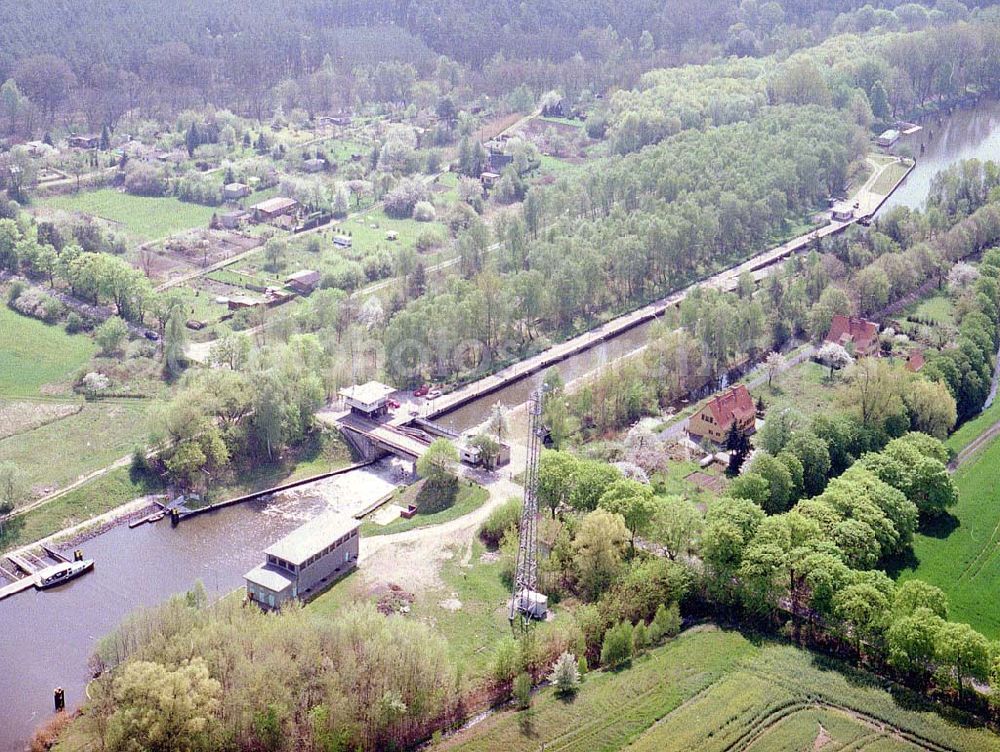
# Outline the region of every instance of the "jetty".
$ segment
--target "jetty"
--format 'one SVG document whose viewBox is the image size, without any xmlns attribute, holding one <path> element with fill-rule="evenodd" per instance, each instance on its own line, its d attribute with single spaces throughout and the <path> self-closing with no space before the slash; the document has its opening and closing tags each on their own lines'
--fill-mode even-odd
<svg viewBox="0 0 1000 752">
<path fill-rule="evenodd" d="M 4 558 L 13 565 L 13 569 L 4 566 L 0 562 L 0 575 L 11 581 L 0 589 L 0 600 L 32 588 L 37 587 L 37 576 L 39 572 L 52 566 L 41 558 L 27 550 L 5 554 Z M 68 563 L 73 561 L 61 552 L 44 544 L 40 544 L 41 549 L 47 557 L 60 564 Z"/>
</svg>

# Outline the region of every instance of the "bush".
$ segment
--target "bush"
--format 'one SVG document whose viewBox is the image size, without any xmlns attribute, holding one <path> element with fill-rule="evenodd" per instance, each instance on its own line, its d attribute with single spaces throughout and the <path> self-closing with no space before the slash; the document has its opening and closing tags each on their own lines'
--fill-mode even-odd
<svg viewBox="0 0 1000 752">
<path fill-rule="evenodd" d="M 518 645 L 512 637 L 506 636 L 498 644 L 495 653 L 491 672 L 494 683 L 501 687 L 508 686 L 517 674 L 520 660 Z"/>
<path fill-rule="evenodd" d="M 572 653 L 563 652 L 557 660 L 548 678 L 551 683 L 555 688 L 557 694 L 565 696 L 574 693 L 578 689 L 580 676 L 576 658 Z"/>
<path fill-rule="evenodd" d="M 384 210 L 388 216 L 398 218 L 409 218 L 413 215 L 415 207 L 418 203 L 429 201 L 428 187 L 419 178 L 407 178 L 402 180 L 391 190 L 387 193 L 384 199 Z"/>
<path fill-rule="evenodd" d="M 415 204 L 413 211 L 413 219 L 420 222 L 430 222 L 435 220 L 436 216 L 436 211 L 433 205 L 427 201 L 420 201 Z"/>
<path fill-rule="evenodd" d="M 168 191 L 168 177 L 165 169 L 158 166 L 146 163 L 132 162 L 129 166 L 124 182 L 124 186 L 127 193 L 134 195 L 152 197 L 163 197 Z"/>
<path fill-rule="evenodd" d="M 648 631 L 644 622 L 640 621 L 633 627 L 632 640 L 633 654 L 637 655 L 646 649 L 649 643 Z"/>
<path fill-rule="evenodd" d="M 416 239 L 415 247 L 418 252 L 425 253 L 440 247 L 444 244 L 444 239 L 439 231 L 428 229 L 421 232 Z"/>
<path fill-rule="evenodd" d="M 65 327 L 65 331 L 69 334 L 74 334 L 84 330 L 86 328 L 86 324 L 83 318 L 75 311 L 71 311 L 66 318 Z"/>
<path fill-rule="evenodd" d="M 64 307 L 61 302 L 36 288 L 22 287 L 20 291 L 9 303 L 12 308 L 22 314 L 50 323 L 58 319 L 62 314 Z M 14 290 L 12 285 L 12 295 Z"/>
<path fill-rule="evenodd" d="M 662 640 L 676 636 L 679 633 L 681 625 L 681 618 L 678 603 L 672 603 L 669 607 L 661 603 L 657 610 L 649 630 L 650 641 L 656 643 Z"/>
<path fill-rule="evenodd" d="M 515 705 L 518 710 L 525 710 L 530 708 L 532 699 L 531 693 L 532 687 L 531 677 L 528 673 L 523 672 L 517 675 L 514 681 L 513 690 L 513 696 Z"/>
<path fill-rule="evenodd" d="M 601 655 L 601 663 L 613 668 L 620 666 L 631 659 L 633 652 L 633 628 L 630 622 L 622 621 L 607 631 L 602 644 Z"/>
<path fill-rule="evenodd" d="M 506 532 L 510 530 L 517 531 L 521 513 L 522 501 L 518 498 L 512 497 L 492 511 L 489 516 L 483 523 L 479 530 L 479 537 L 490 547 L 498 547 Z"/>
<path fill-rule="evenodd" d="M 128 328 L 124 321 L 118 316 L 112 316 L 99 326 L 94 335 L 94 339 L 100 347 L 103 354 L 110 355 L 119 351 L 123 342 L 128 337 Z"/>
<path fill-rule="evenodd" d="M 24 291 L 26 288 L 26 284 L 20 280 L 15 280 L 10 286 L 7 297 L 8 306 L 9 305 L 13 306 L 14 303 Z"/>
</svg>

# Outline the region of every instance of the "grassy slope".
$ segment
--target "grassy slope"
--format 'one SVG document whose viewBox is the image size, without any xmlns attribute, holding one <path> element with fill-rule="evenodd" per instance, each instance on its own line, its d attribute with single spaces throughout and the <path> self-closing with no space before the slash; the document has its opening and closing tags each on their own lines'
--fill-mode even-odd
<svg viewBox="0 0 1000 752">
<path fill-rule="evenodd" d="M 0 310 L 0 394 L 12 396 L 37 396 L 41 385 L 64 381 L 75 375 L 76 371 L 92 357 L 97 348 L 86 335 L 67 335 L 63 329 L 19 314 L 3 306 Z"/>
<path fill-rule="evenodd" d="M 932 712 L 914 710 L 860 676 L 848 676 L 821 666 L 810 653 L 786 645 L 754 644 L 738 633 L 711 629 L 688 632 L 635 661 L 633 666 L 619 672 L 598 672 L 587 675 L 580 691 L 573 701 L 558 700 L 550 689 L 540 691 L 530 716 L 509 711 L 498 713 L 444 743 L 442 747 L 466 750 L 619 750 L 631 743 L 630 750 L 663 751 L 747 749 L 751 744 L 755 750 L 811 750 L 821 723 L 836 743 L 831 750 L 862 738 L 880 750 L 917 749 L 901 739 L 927 739 L 958 750 L 1000 750 L 1000 740 L 988 732 L 955 726 Z M 873 727 L 872 722 L 894 726 L 882 732 Z"/>
<path fill-rule="evenodd" d="M 15 518 L 4 525 L 0 538 L 0 551 L 9 550 L 43 538 L 65 528 L 79 523 L 89 518 L 105 513 L 142 495 L 161 491 L 160 486 L 134 482 L 130 479 L 128 468 L 120 468 L 96 479 L 39 508 Z"/>
<path fill-rule="evenodd" d="M 50 198 L 43 201 L 43 206 L 69 212 L 80 212 L 92 215 L 119 225 L 132 236 L 138 239 L 149 240 L 161 238 L 188 229 L 199 227 L 207 228 L 212 215 L 218 208 L 183 202 L 173 197 L 159 198 L 132 196 L 109 188 L 95 191 L 85 192 Z"/>
<path fill-rule="evenodd" d="M 950 616 L 954 621 L 967 622 L 992 639 L 1000 638 L 1000 607 L 991 595 L 1000 590 L 1000 523 L 995 494 L 1000 482 L 1000 442 L 994 442 L 955 473 L 955 479 L 959 492 L 959 501 L 947 523 L 940 524 L 937 530 L 925 531 L 915 536 L 913 550 L 916 561 L 915 568 L 901 573 L 901 579 L 916 577 L 941 587 L 948 595 L 951 603 Z"/>
<path fill-rule="evenodd" d="M 494 714 L 466 732 L 458 735 L 441 746 L 448 749 L 516 751 L 521 750 L 578 750 L 585 752 L 620 749 L 664 716 L 732 670 L 739 661 L 754 654 L 756 649 L 737 633 L 703 631 L 687 634 L 635 661 L 632 667 L 620 672 L 594 672 L 586 676 L 582 689 L 572 701 L 558 700 L 550 690 L 543 690 L 536 699 L 530 718 L 510 711 Z"/>
<path fill-rule="evenodd" d="M 902 177 L 906 173 L 908 166 L 897 162 L 885 168 L 876 180 L 872 187 L 872 192 L 882 195 L 888 194 L 893 187 Z"/>
<path fill-rule="evenodd" d="M 949 449 L 957 452 L 963 449 L 993 425 L 1000 421 L 1000 400 L 997 400 L 988 408 L 975 418 L 966 422 L 951 435 L 945 442 Z"/>
<path fill-rule="evenodd" d="M 12 460 L 23 471 L 30 486 L 62 486 L 89 472 L 99 469 L 128 454 L 138 445 L 144 444 L 147 437 L 146 412 L 152 404 L 146 400 L 133 403 L 87 403 L 79 413 L 41 427 L 0 440 L 0 460 Z"/>
<path fill-rule="evenodd" d="M 705 692 L 677 710 L 642 736 L 630 749 L 640 752 L 688 751 L 721 752 L 728 749 L 791 750 L 813 749 L 821 724 L 830 737 L 831 750 L 859 741 L 857 748 L 887 750 L 915 750 L 938 744 L 952 750 L 1000 750 L 1000 739 L 988 731 L 957 726 L 905 698 L 895 698 L 865 675 L 840 673 L 834 666 L 802 650 L 787 645 L 765 644 L 758 653 Z"/>
<path fill-rule="evenodd" d="M 463 483 L 459 486 L 454 503 L 441 511 L 429 514 L 418 514 L 408 520 L 401 517 L 386 525 L 369 522 L 362 523 L 361 531 L 363 535 L 379 535 L 395 533 L 442 523 L 458 518 L 480 507 L 488 498 L 488 492 L 480 486 Z M 390 501 L 404 507 L 411 503 L 416 503 L 419 508 L 419 491 L 416 486 L 410 486 Z"/>
</svg>

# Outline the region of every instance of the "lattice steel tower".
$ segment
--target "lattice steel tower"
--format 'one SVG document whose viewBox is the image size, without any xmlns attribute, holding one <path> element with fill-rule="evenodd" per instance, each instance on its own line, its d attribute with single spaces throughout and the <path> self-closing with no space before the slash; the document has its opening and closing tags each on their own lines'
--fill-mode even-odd
<svg viewBox="0 0 1000 752">
<path fill-rule="evenodd" d="M 538 593 L 538 548 L 537 531 L 538 509 L 538 463 L 544 430 L 541 419 L 544 390 L 540 388 L 532 392 L 529 398 L 529 430 L 526 467 L 524 479 L 524 493 L 519 532 L 519 546 L 509 614 L 511 625 L 518 624 L 522 630 L 527 629 L 533 618 L 544 618 L 547 605 L 545 596 Z"/>
</svg>

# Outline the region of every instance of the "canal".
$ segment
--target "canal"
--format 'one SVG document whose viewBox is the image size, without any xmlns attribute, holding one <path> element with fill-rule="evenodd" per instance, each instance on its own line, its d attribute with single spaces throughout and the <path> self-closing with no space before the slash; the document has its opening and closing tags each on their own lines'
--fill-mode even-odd
<svg viewBox="0 0 1000 752">
<path fill-rule="evenodd" d="M 28 591 L 0 602 L 0 752 L 19 752 L 36 726 L 51 714 L 53 688 L 62 685 L 69 707 L 81 704 L 87 677 L 87 660 L 97 640 L 137 607 L 150 606 L 201 581 L 211 594 L 223 594 L 241 585 L 243 573 L 261 561 L 261 550 L 298 525 L 327 508 L 356 511 L 383 495 L 390 488 L 391 468 L 384 466 L 374 470 L 361 470 L 269 499 L 194 518 L 172 529 L 166 521 L 133 529 L 121 525 L 82 544 L 86 555 L 96 561 L 95 571 L 52 592 Z M 886 205 L 922 206 L 933 174 L 954 162 L 971 157 L 1000 159 L 1000 103 L 993 102 L 957 111 L 939 125 L 935 117 L 924 123 L 925 129 L 907 141 L 918 156 L 921 136 L 927 145 L 915 169 Z M 567 382 L 644 345 L 650 324 L 646 323 L 594 348 L 571 357 L 555 366 Z M 545 375 L 539 373 L 441 416 L 438 421 L 460 432 L 481 423 L 494 403 L 522 404 Z"/>
</svg>

